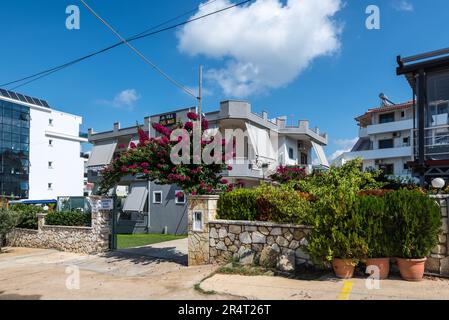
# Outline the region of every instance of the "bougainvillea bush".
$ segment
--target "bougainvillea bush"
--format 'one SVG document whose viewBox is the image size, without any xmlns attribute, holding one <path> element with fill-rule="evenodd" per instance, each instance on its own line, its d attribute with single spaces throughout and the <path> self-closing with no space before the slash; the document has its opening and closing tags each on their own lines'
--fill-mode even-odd
<svg viewBox="0 0 449 320">
<path fill-rule="evenodd" d="M 273 181 L 281 183 L 287 183 L 292 181 L 303 180 L 307 175 L 306 170 L 303 168 L 299 166 L 280 166 L 277 170 L 275 174 L 271 175 L 270 177 Z"/>
<path fill-rule="evenodd" d="M 124 176 L 131 175 L 143 180 L 153 181 L 162 185 L 176 184 L 187 194 L 195 195 L 212 194 L 218 191 L 232 190 L 233 185 L 222 177 L 222 172 L 233 168 L 225 164 L 228 158 L 225 154 L 224 148 L 220 148 L 222 154 L 215 154 L 211 153 L 214 158 L 221 160 L 211 164 L 207 164 L 193 157 L 194 151 L 193 137 L 194 129 L 194 122 L 198 123 L 198 127 L 202 137 L 205 132 L 209 127 L 208 121 L 203 117 L 199 126 L 199 116 L 192 112 L 187 115 L 190 120 L 184 124 L 179 121 L 172 129 L 157 123 L 152 124 L 153 128 L 159 133 L 159 137 L 149 137 L 147 133 L 138 128 L 139 144 L 131 144 L 130 150 L 125 150 L 115 158 L 111 164 L 102 171 L 102 180 L 100 186 L 100 192 L 104 194 L 117 185 Z M 193 160 L 186 164 L 174 164 L 171 155 L 181 143 L 187 143 L 186 147 L 190 150 L 189 157 Z M 217 137 L 201 138 L 200 148 L 202 153 Z M 176 129 L 183 129 L 183 136 L 173 137 L 175 132 L 180 132 Z M 224 141 L 220 141 L 220 145 L 224 145 Z"/>
</svg>

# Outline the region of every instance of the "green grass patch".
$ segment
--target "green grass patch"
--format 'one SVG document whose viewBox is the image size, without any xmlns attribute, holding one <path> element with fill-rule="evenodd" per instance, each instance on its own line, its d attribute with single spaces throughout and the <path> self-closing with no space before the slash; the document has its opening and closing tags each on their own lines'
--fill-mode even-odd
<svg viewBox="0 0 449 320">
<path fill-rule="evenodd" d="M 237 263 L 231 263 L 218 269 L 216 273 L 223 274 L 243 275 L 246 276 L 272 276 L 275 274 L 272 270 L 264 268 L 265 267 L 255 266 L 244 266 Z"/>
<path fill-rule="evenodd" d="M 122 234 L 117 236 L 118 244 L 118 249 L 124 249 L 128 248 L 139 247 L 153 244 L 165 242 L 174 240 L 183 239 L 187 237 L 186 235 L 176 235 L 178 236 L 173 235 L 153 234 L 142 234 L 124 235 Z"/>
</svg>

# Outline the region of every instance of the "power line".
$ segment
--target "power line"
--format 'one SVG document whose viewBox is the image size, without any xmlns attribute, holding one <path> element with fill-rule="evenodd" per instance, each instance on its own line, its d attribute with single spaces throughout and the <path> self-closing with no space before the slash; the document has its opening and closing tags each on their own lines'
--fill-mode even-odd
<svg viewBox="0 0 449 320">
<path fill-rule="evenodd" d="M 32 80 L 17 86 L 10 90 L 14 90 L 27 84 L 31 83 L 65 68 L 82 61 L 115 48 L 123 44 L 123 42 L 121 41 L 110 46 L 87 55 L 69 62 L 40 72 L 23 78 L 0 85 L 0 87 L 4 87 L 27 80 L 37 77 L 39 77 L 34 80 Z M 171 19 L 165 21 L 127 39 L 129 41 L 133 41 L 134 38 L 139 37 L 148 33 L 154 30 L 180 18 L 190 14 L 198 10 L 195 8 L 179 15 Z M 211 4 L 218 0 L 212 0 L 208 2 L 200 5 L 199 8 L 201 8 Z"/>
<path fill-rule="evenodd" d="M 229 10 L 236 7 L 242 6 L 255 0 L 246 0 L 224 8 L 219 10 L 214 11 L 207 14 L 172 25 L 155 31 L 150 31 L 156 28 L 178 19 L 191 13 L 196 11 L 198 9 L 194 9 L 169 20 L 125 40 L 131 42 L 137 40 L 170 30 L 207 17 Z M 115 44 L 82 57 L 52 68 L 43 71 L 23 78 L 0 85 L 0 87 L 4 87 L 27 80 L 30 80 L 13 88 L 12 90 L 21 87 L 57 72 L 75 64 L 110 50 L 125 43 L 121 41 Z M 218 0 L 212 0 L 200 6 L 203 7 L 217 1 Z"/>
<path fill-rule="evenodd" d="M 132 45 L 124 38 L 106 21 L 89 6 L 84 0 L 80 0 L 81 3 L 99 20 L 108 28 L 123 42 L 143 60 L 147 64 L 158 72 L 169 81 L 189 95 L 190 95 L 196 99 L 199 97 L 185 86 L 181 84 L 181 83 L 170 76 L 159 67 L 142 54 L 141 52 Z"/>
</svg>

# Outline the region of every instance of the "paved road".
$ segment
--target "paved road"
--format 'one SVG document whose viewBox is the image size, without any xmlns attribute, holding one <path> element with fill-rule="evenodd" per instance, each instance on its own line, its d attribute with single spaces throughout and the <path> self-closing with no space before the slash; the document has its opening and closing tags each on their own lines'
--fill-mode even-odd
<svg viewBox="0 0 449 320">
<path fill-rule="evenodd" d="M 208 291 L 214 291 L 220 294 L 228 294 L 245 297 L 249 299 L 300 300 L 334 300 L 342 298 L 346 300 L 404 300 L 408 299 L 427 300 L 449 300 L 449 280 L 438 278 L 427 279 L 421 282 L 408 282 L 395 278 L 380 282 L 380 289 L 376 290 L 370 290 L 366 288 L 366 279 L 353 279 L 346 281 L 340 280 L 329 276 L 325 276 L 317 280 L 310 281 L 264 276 L 247 277 L 236 275 L 227 275 L 217 274 L 201 283 L 201 289 Z"/>
<path fill-rule="evenodd" d="M 194 289 L 194 285 L 214 271 L 214 267 L 208 266 L 189 268 L 178 262 L 119 252 L 100 256 L 81 255 L 50 250 L 13 248 L 7 253 L 0 254 L 0 299 L 136 299 L 228 299 L 232 297 L 221 295 L 203 295 Z M 78 291 L 73 285 L 74 272 L 78 267 L 80 278 L 80 287 Z M 70 290 L 66 285 L 69 281 Z"/>
<path fill-rule="evenodd" d="M 188 258 L 187 259 L 188 251 L 188 239 L 186 238 L 184 239 L 174 240 L 141 247 L 126 249 L 121 249 L 117 252 L 133 255 L 137 255 L 156 258 L 173 261 L 186 265 Z"/>
</svg>

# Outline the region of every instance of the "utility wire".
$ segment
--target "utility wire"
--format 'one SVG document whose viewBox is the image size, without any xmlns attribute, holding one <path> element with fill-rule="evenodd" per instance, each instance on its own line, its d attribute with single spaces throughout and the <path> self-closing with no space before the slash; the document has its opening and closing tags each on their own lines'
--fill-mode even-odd
<svg viewBox="0 0 449 320">
<path fill-rule="evenodd" d="M 0 85 L 0 87 L 4 87 L 27 80 L 37 77 L 39 77 L 34 80 L 32 80 L 17 86 L 10 90 L 14 90 L 18 88 L 52 74 L 58 71 L 92 57 L 110 50 L 115 48 L 123 44 L 122 40 L 110 46 L 87 55 L 64 64 L 43 71 L 23 78 Z M 127 40 L 132 42 L 135 38 L 146 34 L 171 22 L 175 21 L 196 11 L 197 9 L 195 8 L 177 16 L 171 19 L 165 21 L 142 32 L 133 36 Z M 200 5 L 199 8 L 201 8 L 211 4 L 218 0 L 212 0 L 208 2 Z"/>
<path fill-rule="evenodd" d="M 154 35 L 166 31 L 177 28 L 184 25 L 231 9 L 248 3 L 255 0 L 246 0 L 213 12 L 191 19 L 160 29 L 153 31 L 152 30 L 176 20 L 191 13 L 196 11 L 198 9 L 194 9 L 162 23 L 128 39 L 125 41 L 130 42 Z M 13 81 L 0 85 L 0 87 L 4 87 L 27 80 L 31 80 L 13 88 L 12 90 L 21 87 L 57 72 L 77 63 L 81 62 L 87 59 L 115 48 L 125 43 L 126 42 L 120 41 L 115 44 L 90 54 L 53 68 Z M 217 1 L 218 0 L 212 0 L 200 6 L 203 7 Z"/>
<path fill-rule="evenodd" d="M 158 72 L 169 81 L 189 95 L 190 95 L 196 99 L 198 99 L 198 96 L 194 94 L 194 93 L 181 83 L 170 76 L 159 67 L 142 54 L 141 52 L 132 45 L 124 38 L 106 21 L 89 6 L 84 0 L 80 0 L 81 3 L 99 20 L 108 28 L 126 45 L 140 57 L 141 59 Z"/>
</svg>

